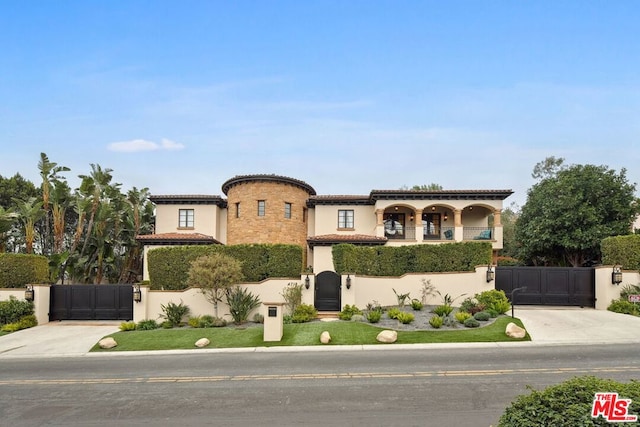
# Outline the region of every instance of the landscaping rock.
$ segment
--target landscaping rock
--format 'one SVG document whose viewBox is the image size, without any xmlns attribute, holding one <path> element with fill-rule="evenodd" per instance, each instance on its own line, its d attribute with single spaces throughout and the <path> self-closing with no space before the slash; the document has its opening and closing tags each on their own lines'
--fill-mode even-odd
<svg viewBox="0 0 640 427">
<path fill-rule="evenodd" d="M 329 344 L 331 341 L 331 337 L 328 331 L 323 331 L 321 334 L 320 338 L 320 342 L 323 344 Z"/>
<path fill-rule="evenodd" d="M 201 348 L 208 346 L 210 344 L 210 340 L 206 338 L 202 338 L 197 341 L 196 340 L 195 346 Z"/>
<path fill-rule="evenodd" d="M 526 330 L 511 322 L 506 327 L 505 334 L 511 338 L 521 339 L 525 337 L 526 335 Z"/>
<path fill-rule="evenodd" d="M 99 341 L 99 344 L 100 348 L 105 349 L 109 349 L 113 348 L 117 346 L 117 343 L 114 338 L 110 337 L 106 337 Z"/>
<path fill-rule="evenodd" d="M 397 341 L 397 332 L 392 330 L 384 330 L 379 333 L 376 338 L 377 341 L 383 343 L 393 343 Z"/>
</svg>

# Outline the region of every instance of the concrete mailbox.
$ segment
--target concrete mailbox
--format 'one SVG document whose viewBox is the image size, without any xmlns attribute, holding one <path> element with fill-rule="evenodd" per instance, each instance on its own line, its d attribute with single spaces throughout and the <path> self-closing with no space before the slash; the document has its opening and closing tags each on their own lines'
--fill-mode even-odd
<svg viewBox="0 0 640 427">
<path fill-rule="evenodd" d="M 283 334 L 283 309 L 284 303 L 280 302 L 270 303 L 263 303 L 265 308 L 264 311 L 264 326 L 263 341 L 268 342 L 281 341 Z"/>
</svg>

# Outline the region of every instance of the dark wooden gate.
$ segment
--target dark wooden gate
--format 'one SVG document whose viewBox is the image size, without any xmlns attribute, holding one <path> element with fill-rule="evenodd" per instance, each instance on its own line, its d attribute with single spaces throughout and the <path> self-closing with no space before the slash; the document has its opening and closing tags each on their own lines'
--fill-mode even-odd
<svg viewBox="0 0 640 427">
<path fill-rule="evenodd" d="M 530 305 L 570 306 L 595 307 L 595 269 L 584 267 L 573 268 L 553 267 L 497 267 L 496 272 L 496 289 L 504 291 L 511 300 L 511 290 L 521 287 L 526 287 L 526 290 L 516 292 L 516 304 Z"/>
<path fill-rule="evenodd" d="M 51 293 L 49 317 L 50 321 L 59 320 L 133 320 L 133 288 L 131 284 L 112 284 L 110 285 L 51 285 Z"/>
<path fill-rule="evenodd" d="M 315 299 L 314 303 L 315 307 L 318 311 L 341 311 L 341 276 L 334 272 L 330 271 L 325 271 L 318 274 L 315 279 Z"/>
</svg>

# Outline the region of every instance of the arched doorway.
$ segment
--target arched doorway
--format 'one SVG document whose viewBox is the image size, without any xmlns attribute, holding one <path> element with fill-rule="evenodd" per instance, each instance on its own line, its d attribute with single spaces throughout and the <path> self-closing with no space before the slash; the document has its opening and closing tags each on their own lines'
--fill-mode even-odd
<svg viewBox="0 0 640 427">
<path fill-rule="evenodd" d="M 317 274 L 315 281 L 315 291 L 314 306 L 319 311 L 341 311 L 341 301 L 340 297 L 341 291 L 341 276 L 334 272 L 330 271 L 325 271 Z"/>
</svg>

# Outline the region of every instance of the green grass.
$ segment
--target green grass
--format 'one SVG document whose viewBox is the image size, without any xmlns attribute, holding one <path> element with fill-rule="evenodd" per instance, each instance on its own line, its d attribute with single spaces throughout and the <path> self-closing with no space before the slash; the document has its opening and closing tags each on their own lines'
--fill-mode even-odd
<svg viewBox="0 0 640 427">
<path fill-rule="evenodd" d="M 353 322 L 313 322 L 309 323 L 284 325 L 283 339 L 279 342 L 263 342 L 263 327 L 237 328 L 233 327 L 196 329 L 188 328 L 119 332 L 111 335 L 119 345 L 111 350 L 100 349 L 98 345 L 94 346 L 91 351 L 99 352 L 112 351 L 142 351 L 184 349 L 195 349 L 194 343 L 201 338 L 207 338 L 212 342 L 207 348 L 229 348 L 321 345 L 319 338 L 322 331 L 328 331 L 333 339 L 330 345 L 390 345 L 376 342 L 376 335 L 383 329 L 367 323 Z M 523 340 L 514 340 L 505 335 L 506 324 L 514 320 L 506 316 L 502 316 L 488 326 L 472 329 L 461 326 L 456 330 L 430 331 L 399 331 L 397 343 L 402 344 L 427 343 L 457 343 L 480 342 L 530 341 L 528 334 Z M 514 322 L 522 327 L 520 320 L 516 318 Z"/>
</svg>

